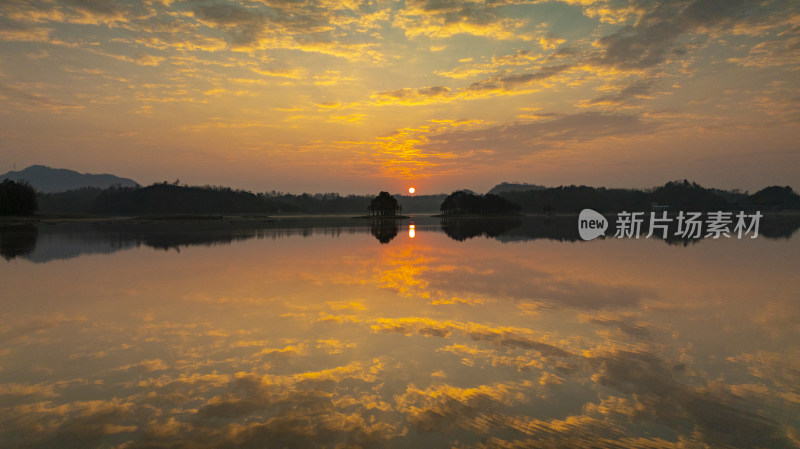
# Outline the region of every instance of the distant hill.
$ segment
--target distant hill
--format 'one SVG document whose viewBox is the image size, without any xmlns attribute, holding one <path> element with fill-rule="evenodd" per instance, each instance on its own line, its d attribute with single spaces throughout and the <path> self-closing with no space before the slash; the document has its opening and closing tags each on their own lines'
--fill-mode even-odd
<svg viewBox="0 0 800 449">
<path fill-rule="evenodd" d="M 493 194 L 499 194 L 503 192 L 518 192 L 536 190 L 543 190 L 547 187 L 539 185 L 524 183 L 514 183 L 504 182 L 495 186 L 486 193 Z"/>
<path fill-rule="evenodd" d="M 0 182 L 6 178 L 16 181 L 25 180 L 39 192 L 47 193 L 60 192 L 88 187 L 106 188 L 117 185 L 124 187 L 135 187 L 140 184 L 130 179 L 118 177 L 110 174 L 83 174 L 69 169 L 57 169 L 40 165 L 34 165 L 19 171 L 11 171 L 0 175 Z"/>
<path fill-rule="evenodd" d="M 791 187 L 787 186 L 783 187 L 779 186 L 769 186 L 751 195 L 747 201 L 753 205 L 761 209 L 772 210 L 796 210 L 800 209 L 800 195 L 794 192 Z"/>
</svg>

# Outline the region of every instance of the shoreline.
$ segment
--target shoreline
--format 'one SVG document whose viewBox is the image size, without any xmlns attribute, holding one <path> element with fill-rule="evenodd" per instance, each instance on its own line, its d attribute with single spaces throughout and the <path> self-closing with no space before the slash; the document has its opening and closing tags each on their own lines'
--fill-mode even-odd
<svg viewBox="0 0 800 449">
<path fill-rule="evenodd" d="M 271 215 L 249 214 L 235 215 L 213 214 L 164 214 L 133 216 L 73 215 L 63 214 L 20 216 L 0 216 L 0 226 L 8 226 L 32 224 L 85 223 L 124 223 L 131 224 L 174 223 L 275 223 L 287 220 L 291 221 L 302 220 L 349 220 L 353 219 L 396 220 L 403 220 L 417 218 L 462 219 L 484 219 L 547 218 L 578 216 L 577 212 L 554 213 L 550 214 L 536 213 L 505 215 L 482 215 L 478 214 L 448 215 L 439 214 L 433 215 L 423 212 L 418 214 L 387 217 L 373 216 L 355 216 L 347 214 L 291 214 Z M 800 216 L 800 210 L 780 210 L 778 211 L 760 211 L 763 216 Z M 612 216 L 620 212 L 605 212 L 600 215 Z"/>
</svg>

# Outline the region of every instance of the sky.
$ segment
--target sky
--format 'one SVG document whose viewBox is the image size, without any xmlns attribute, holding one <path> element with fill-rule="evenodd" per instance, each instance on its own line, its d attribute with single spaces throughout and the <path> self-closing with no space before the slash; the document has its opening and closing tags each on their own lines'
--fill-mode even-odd
<svg viewBox="0 0 800 449">
<path fill-rule="evenodd" d="M 650 187 L 685 178 L 709 187 L 755 191 L 769 185 L 789 185 L 800 191 L 800 3 L 795 0 L 407 0 L 296 1 L 292 0 L 2 0 L 0 8 L 0 173 L 37 164 L 92 173 L 113 173 L 146 184 L 176 180 L 191 185 L 223 185 L 257 191 L 368 193 L 384 190 L 398 193 L 414 185 L 418 194 L 448 192 L 462 187 L 482 192 L 505 180 L 552 186 L 578 184 L 615 187 Z"/>
</svg>

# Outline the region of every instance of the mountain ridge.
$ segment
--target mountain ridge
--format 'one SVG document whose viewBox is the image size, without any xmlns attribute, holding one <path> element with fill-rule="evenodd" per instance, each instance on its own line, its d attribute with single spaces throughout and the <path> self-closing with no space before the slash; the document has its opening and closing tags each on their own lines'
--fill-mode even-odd
<svg viewBox="0 0 800 449">
<path fill-rule="evenodd" d="M 544 190 L 548 187 L 541 185 L 527 183 L 517 182 L 503 182 L 496 185 L 486 193 L 494 194 L 498 194 L 506 192 L 518 192 L 534 190 Z"/>
<path fill-rule="evenodd" d="M 82 173 L 72 170 L 41 165 L 32 165 L 20 171 L 10 171 L 0 175 L 0 180 L 9 179 L 16 181 L 25 181 L 38 191 L 44 193 L 56 193 L 88 187 L 96 187 L 104 189 L 117 185 L 125 187 L 136 187 L 140 184 L 129 178 L 125 178 L 110 174 L 98 174 Z"/>
</svg>

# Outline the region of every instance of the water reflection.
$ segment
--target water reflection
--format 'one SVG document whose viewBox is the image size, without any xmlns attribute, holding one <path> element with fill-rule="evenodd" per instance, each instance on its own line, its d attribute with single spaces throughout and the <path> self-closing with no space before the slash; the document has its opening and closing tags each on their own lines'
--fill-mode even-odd
<svg viewBox="0 0 800 449">
<path fill-rule="evenodd" d="M 679 249 L 655 240 L 600 240 L 587 244 L 564 244 L 553 230 L 529 233 L 547 225 L 537 218 L 455 242 L 437 220 L 414 219 L 414 239 L 395 233 L 389 244 L 377 244 L 372 224 L 266 227 L 205 226 L 163 229 L 163 224 L 120 231 L 112 226 L 55 231 L 58 226 L 38 227 L 37 248 L 0 267 L 2 318 L 0 322 L 0 447 L 237 448 L 260 447 L 390 448 L 627 447 L 789 448 L 800 445 L 800 279 L 795 272 L 800 248 L 799 239 L 711 240 Z M 41 245 L 67 241 L 127 249 L 30 263 Z M 456 225 L 459 237 L 474 233 Z"/>
<path fill-rule="evenodd" d="M 144 246 L 164 250 L 177 250 L 195 245 L 210 246 L 252 239 L 280 239 L 299 235 L 307 238 L 315 235 L 338 236 L 369 233 L 382 244 L 387 244 L 397 237 L 401 220 L 389 219 L 354 220 L 349 217 L 306 217 L 275 220 L 231 221 L 221 219 L 166 221 L 162 220 L 136 221 L 129 220 L 90 222 L 74 222 L 55 224 L 30 224 L 19 226 L 0 226 L 0 256 L 8 260 L 20 257 L 39 263 L 91 254 L 108 253 Z M 578 234 L 575 215 L 550 215 L 541 216 L 502 218 L 446 218 L 415 217 L 416 223 L 409 224 L 408 236 L 413 239 L 420 230 L 424 232 L 443 232 L 453 240 L 462 241 L 482 237 L 508 242 L 543 240 L 582 242 Z M 790 239 L 800 228 L 800 214 L 771 214 L 762 219 L 759 238 L 774 239 Z M 687 246 L 704 240 L 675 237 L 671 235 L 663 241 L 670 245 Z M 614 240 L 614 225 L 612 221 L 606 237 Z"/>
<path fill-rule="evenodd" d="M 0 253 L 7 261 L 19 257 L 40 263 L 92 254 L 105 254 L 143 246 L 161 250 L 176 251 L 192 246 L 206 246 L 223 245 L 251 239 L 278 239 L 300 236 L 307 238 L 316 235 L 335 237 L 370 232 L 383 243 L 387 243 L 397 235 L 398 226 L 395 220 L 376 220 L 367 225 L 346 217 L 322 218 L 318 217 L 263 221 L 187 220 L 166 221 L 162 220 L 137 221 L 131 220 L 29 224 L 22 226 L 0 226 Z"/>
<path fill-rule="evenodd" d="M 38 231 L 37 227 L 33 225 L 21 225 L 17 226 L 0 227 L 0 255 L 8 261 L 17 257 L 26 256 L 30 254 L 35 248 L 37 243 Z"/>
<path fill-rule="evenodd" d="M 458 241 L 463 241 L 472 238 L 482 236 L 493 238 L 499 237 L 521 226 L 521 218 L 516 217 L 510 218 L 461 218 L 443 217 L 441 220 L 441 229 L 451 238 Z M 575 228 L 574 223 L 571 227 Z"/>
<path fill-rule="evenodd" d="M 373 236 L 382 244 L 387 244 L 398 235 L 399 228 L 398 220 L 394 218 L 382 218 L 378 217 L 370 219 L 370 230 Z"/>
</svg>

